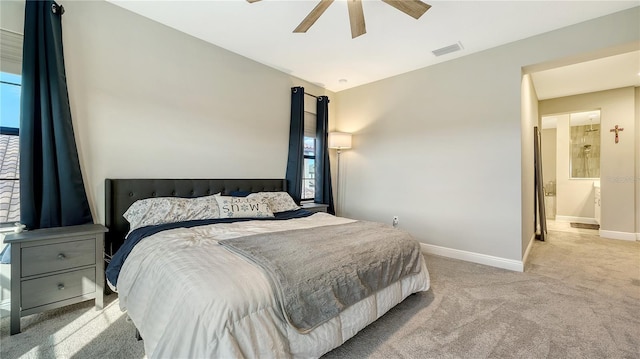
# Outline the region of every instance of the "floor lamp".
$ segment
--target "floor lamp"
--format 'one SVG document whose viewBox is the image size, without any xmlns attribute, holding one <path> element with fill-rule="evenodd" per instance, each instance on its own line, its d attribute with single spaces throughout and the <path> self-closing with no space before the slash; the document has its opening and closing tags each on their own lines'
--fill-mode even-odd
<svg viewBox="0 0 640 359">
<path fill-rule="evenodd" d="M 341 151 L 345 149 L 350 149 L 352 146 L 352 133 L 336 132 L 330 132 L 328 135 L 328 148 L 337 150 L 337 156 L 336 197 L 336 214 L 339 214 L 338 208 L 341 208 L 340 194 L 339 190 L 340 184 L 340 161 Z"/>
</svg>

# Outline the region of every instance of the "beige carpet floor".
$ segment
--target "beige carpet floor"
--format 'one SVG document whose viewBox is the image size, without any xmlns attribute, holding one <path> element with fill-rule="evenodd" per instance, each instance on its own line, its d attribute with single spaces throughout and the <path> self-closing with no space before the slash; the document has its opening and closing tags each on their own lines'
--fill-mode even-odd
<svg viewBox="0 0 640 359">
<path fill-rule="evenodd" d="M 586 234 L 550 231 L 547 242 L 535 242 L 524 274 L 431 255 L 425 255 L 432 279 L 431 291 L 411 296 L 342 346 L 326 354 L 326 358 L 640 358 L 640 242 L 609 240 Z M 88 302 L 45 313 L 24 317 L 22 321 L 23 333 L 12 336 L 8 335 L 8 318 L 1 319 L 0 338 L 0 358 L 145 358 L 142 342 L 135 341 L 133 326 L 119 310 L 116 295 L 106 297 L 105 310 L 97 311 Z"/>
<path fill-rule="evenodd" d="M 327 358 L 640 358 L 640 243 L 604 239 L 591 235 L 575 233 L 550 232 L 547 242 L 535 242 L 524 274 L 439 257 L 427 256 L 432 278 L 432 289 L 428 293 L 411 296 L 342 346 L 327 354 Z"/>
</svg>

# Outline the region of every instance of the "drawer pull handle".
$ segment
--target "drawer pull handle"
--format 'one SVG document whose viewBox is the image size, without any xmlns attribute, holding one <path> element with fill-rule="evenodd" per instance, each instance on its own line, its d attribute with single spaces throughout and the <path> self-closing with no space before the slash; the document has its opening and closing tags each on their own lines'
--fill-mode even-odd
<svg viewBox="0 0 640 359">
<path fill-rule="evenodd" d="M 60 260 L 62 260 L 66 259 L 66 257 L 63 253 L 59 253 L 61 254 L 58 254 L 57 258 Z"/>
<path fill-rule="evenodd" d="M 57 290 L 61 290 L 65 289 L 65 288 L 64 284 L 60 283 L 61 284 L 58 284 L 57 288 L 59 289 Z"/>
</svg>

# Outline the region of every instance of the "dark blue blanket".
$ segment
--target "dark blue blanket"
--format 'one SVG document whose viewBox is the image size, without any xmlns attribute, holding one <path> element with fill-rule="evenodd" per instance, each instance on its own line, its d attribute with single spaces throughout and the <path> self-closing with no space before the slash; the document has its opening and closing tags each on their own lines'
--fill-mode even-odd
<svg viewBox="0 0 640 359">
<path fill-rule="evenodd" d="M 117 286 L 117 282 L 120 270 L 126 259 L 129 254 L 133 249 L 142 239 L 162 231 L 178 228 L 188 228 L 205 225 L 220 223 L 229 223 L 256 220 L 285 220 L 310 216 L 315 213 L 302 209 L 297 210 L 275 213 L 273 218 L 222 218 L 216 219 L 196 220 L 148 226 L 137 229 L 131 232 L 123 244 L 114 255 L 108 265 L 106 271 L 106 277 L 112 285 Z"/>
</svg>

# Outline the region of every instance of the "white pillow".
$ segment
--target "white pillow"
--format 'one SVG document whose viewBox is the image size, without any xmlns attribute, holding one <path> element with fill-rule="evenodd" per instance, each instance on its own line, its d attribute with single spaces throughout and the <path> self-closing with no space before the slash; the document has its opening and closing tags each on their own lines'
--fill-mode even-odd
<svg viewBox="0 0 640 359">
<path fill-rule="evenodd" d="M 130 224 L 130 232 L 138 228 L 145 226 L 179 222 L 191 220 L 212 219 L 219 218 L 219 209 L 214 195 L 192 198 L 166 197 L 156 197 L 135 201 L 127 210 L 123 216 Z"/>
<path fill-rule="evenodd" d="M 290 195 L 286 192 L 260 192 L 251 194 L 246 198 L 260 198 L 258 197 L 266 198 L 271 209 L 273 213 L 277 213 L 287 211 L 297 210 L 301 208 L 295 203 L 295 202 Z"/>
<path fill-rule="evenodd" d="M 264 197 L 244 197 L 222 196 L 216 195 L 215 198 L 219 208 L 220 218 L 254 218 L 275 217 L 266 198 Z"/>
</svg>

